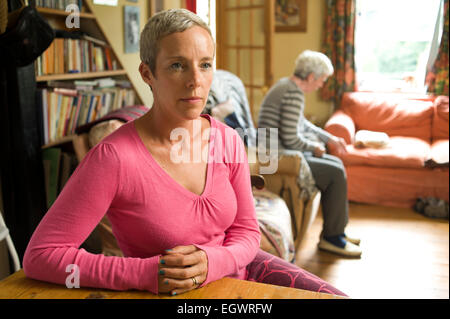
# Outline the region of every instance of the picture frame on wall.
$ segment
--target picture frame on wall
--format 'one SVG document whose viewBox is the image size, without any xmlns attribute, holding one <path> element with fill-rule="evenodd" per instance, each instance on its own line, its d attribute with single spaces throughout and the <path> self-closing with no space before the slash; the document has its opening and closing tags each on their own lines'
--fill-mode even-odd
<svg viewBox="0 0 450 319">
<path fill-rule="evenodd" d="M 124 48 L 125 53 L 135 53 L 139 51 L 139 38 L 140 16 L 140 8 L 136 6 L 124 6 Z"/>
<path fill-rule="evenodd" d="M 307 0 L 276 0 L 275 5 L 275 32 L 306 32 L 307 20 Z"/>
</svg>

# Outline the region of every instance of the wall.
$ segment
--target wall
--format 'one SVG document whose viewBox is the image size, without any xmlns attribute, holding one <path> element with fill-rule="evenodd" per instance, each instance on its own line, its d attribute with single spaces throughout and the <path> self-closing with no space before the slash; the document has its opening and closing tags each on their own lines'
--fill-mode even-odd
<svg viewBox="0 0 450 319">
<path fill-rule="evenodd" d="M 164 9 L 168 9 L 179 8 L 184 7 L 184 1 L 182 0 L 163 0 L 163 7 Z M 160 1 L 162 0 L 158 0 Z"/>
<path fill-rule="evenodd" d="M 137 2 L 131 2 L 124 0 L 118 0 L 118 6 L 95 5 L 92 0 L 86 0 L 91 3 L 98 22 L 101 26 L 109 43 L 110 43 L 123 67 L 127 70 L 130 80 L 142 98 L 145 105 L 151 106 L 153 102 L 153 98 L 150 90 L 147 84 L 145 84 L 141 78 L 138 68 L 140 63 L 139 53 L 125 53 L 124 48 L 124 25 L 123 27 L 124 15 L 123 8 L 125 5 L 136 6 L 140 6 L 140 30 L 142 30 L 149 17 L 149 11 L 148 0 L 137 0 Z"/>
<path fill-rule="evenodd" d="M 307 0 L 307 32 L 301 32 L 275 33 L 274 40 L 274 79 L 276 82 L 279 78 L 292 75 L 294 66 L 294 62 L 299 53 L 307 49 L 321 51 L 321 47 L 323 24 L 325 9 L 325 0 Z M 321 100 L 318 91 L 306 94 L 305 115 L 310 116 L 312 120 L 320 125 L 324 124 L 332 112 L 332 104 Z"/>
<path fill-rule="evenodd" d="M 295 59 L 299 53 L 306 49 L 321 51 L 321 46 L 324 14 L 325 8 L 325 0 L 308 0 L 307 7 L 307 32 L 274 33 L 274 79 L 277 80 L 282 77 L 291 75 L 293 68 Z M 143 82 L 138 71 L 138 67 L 140 62 L 139 53 L 124 53 L 123 24 L 123 5 L 139 5 L 141 9 L 140 25 L 142 30 L 149 16 L 149 0 L 139 0 L 135 3 L 124 0 L 118 0 L 118 7 L 114 7 L 99 5 L 93 5 L 94 12 L 105 33 L 105 34 L 115 51 L 122 65 L 128 71 L 131 81 L 144 100 L 144 104 L 152 106 L 153 100 L 151 92 L 147 85 Z M 324 124 L 332 112 L 332 104 L 321 100 L 318 91 L 306 94 L 306 99 L 305 114 L 319 124 Z M 163 5 L 164 9 L 181 7 L 183 4 L 183 0 L 164 0 Z"/>
</svg>

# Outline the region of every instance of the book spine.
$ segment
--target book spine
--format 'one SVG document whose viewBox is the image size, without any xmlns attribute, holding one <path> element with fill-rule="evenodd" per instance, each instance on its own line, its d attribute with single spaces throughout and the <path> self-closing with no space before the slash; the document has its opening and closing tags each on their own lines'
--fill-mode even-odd
<svg viewBox="0 0 450 319">
<path fill-rule="evenodd" d="M 81 60 L 82 62 L 81 55 L 81 40 L 76 40 L 76 66 L 77 64 L 76 70 L 77 72 L 81 72 L 82 70 L 82 65 Z"/>
<path fill-rule="evenodd" d="M 109 48 L 107 47 L 104 48 L 105 52 L 106 59 L 107 65 L 107 69 L 109 70 L 113 70 L 112 62 L 111 57 L 111 52 Z"/>
<path fill-rule="evenodd" d="M 87 114 L 85 119 L 84 124 L 89 123 L 90 121 L 91 114 L 93 111 L 94 104 L 95 100 L 95 97 L 92 93 L 90 96 L 90 101 Z"/>
<path fill-rule="evenodd" d="M 48 74 L 54 74 L 55 72 L 55 67 L 54 69 L 55 63 L 55 41 L 52 41 L 48 49 L 49 53 L 48 70 Z"/>
<path fill-rule="evenodd" d="M 57 95 L 57 109 L 55 115 L 55 140 L 56 140 L 61 137 L 60 134 L 60 130 L 59 128 L 61 124 L 61 120 L 60 120 L 62 105 L 63 96 L 60 94 L 56 93 Z"/>
<path fill-rule="evenodd" d="M 49 143 L 49 139 L 48 130 L 49 126 L 48 119 L 49 114 L 48 113 L 48 106 L 47 95 L 48 93 L 46 88 L 42 89 L 42 97 L 41 95 L 42 101 L 42 110 L 43 120 L 44 140 L 44 144 L 45 144 Z"/>
<path fill-rule="evenodd" d="M 75 114 L 73 121 L 72 128 L 72 133 L 75 133 L 75 129 L 80 125 L 78 124 L 79 120 L 80 112 L 83 100 L 83 95 L 79 94 L 78 97 Z"/>
<path fill-rule="evenodd" d="M 68 130 L 68 134 L 74 134 L 74 124 L 76 113 L 79 98 L 78 94 L 75 98 L 74 96 L 73 102 L 71 106 L 71 112 L 69 120 Z"/>
<path fill-rule="evenodd" d="M 69 95 L 67 107 L 64 124 L 63 135 L 63 136 L 67 136 L 69 132 L 68 130 L 70 125 L 70 121 L 72 113 L 72 108 L 74 100 L 74 97 Z"/>
</svg>

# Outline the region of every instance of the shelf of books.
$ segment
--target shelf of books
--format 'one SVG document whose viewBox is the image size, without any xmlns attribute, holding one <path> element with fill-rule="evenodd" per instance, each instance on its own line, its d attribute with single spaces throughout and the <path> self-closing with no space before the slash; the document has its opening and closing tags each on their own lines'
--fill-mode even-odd
<svg viewBox="0 0 450 319">
<path fill-rule="evenodd" d="M 36 87 L 36 100 L 39 113 L 43 164 L 45 173 L 46 191 L 48 208 L 52 204 L 78 163 L 74 151 L 72 143 L 75 136 L 77 127 L 98 119 L 110 112 L 129 105 L 135 105 L 141 103 L 140 99 L 128 78 L 127 73 L 121 65 L 113 49 L 109 44 L 106 37 L 93 12 L 91 3 L 83 0 L 36 0 L 37 11 L 45 18 L 55 31 L 55 39 L 43 54 L 35 61 Z M 75 11 L 79 13 L 79 26 L 74 28 L 70 27 L 67 22 Z"/>
<path fill-rule="evenodd" d="M 122 107 L 139 103 L 139 98 L 127 77 L 127 73 L 121 66 L 90 8 L 90 4 L 81 0 L 42 0 L 36 2 L 39 11 L 55 29 L 55 39 L 47 49 L 35 62 L 35 69 L 37 85 L 37 106 L 41 115 L 41 123 L 42 148 L 46 149 L 71 142 L 73 138 L 77 127 L 98 119 L 110 112 Z M 70 4 L 77 4 L 81 20 L 80 27 L 71 29 L 66 27 L 66 20 L 71 12 L 64 9 Z"/>
<path fill-rule="evenodd" d="M 118 80 L 111 78 L 101 78 L 103 79 L 64 81 L 50 81 L 46 82 L 44 87 L 38 87 L 37 94 L 38 107 L 42 110 L 42 124 L 43 148 L 62 142 L 67 142 L 72 140 L 65 137 L 75 134 L 75 129 L 79 126 L 86 124 L 122 107 L 135 104 L 135 95 L 134 90 L 130 88 L 130 83 L 126 80 Z"/>
</svg>

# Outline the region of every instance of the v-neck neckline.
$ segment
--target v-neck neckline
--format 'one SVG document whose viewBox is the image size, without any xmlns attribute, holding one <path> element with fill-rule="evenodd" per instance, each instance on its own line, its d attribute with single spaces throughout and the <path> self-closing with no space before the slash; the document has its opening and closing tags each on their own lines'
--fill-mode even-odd
<svg viewBox="0 0 450 319">
<path fill-rule="evenodd" d="M 186 195 L 186 196 L 195 200 L 207 196 L 210 190 L 212 182 L 213 161 L 210 159 L 214 158 L 214 146 L 215 133 L 216 129 L 215 124 L 212 118 L 207 114 L 201 114 L 201 116 L 207 119 L 210 123 L 210 132 L 208 144 L 208 155 L 206 173 L 206 180 L 201 194 L 195 193 L 186 188 L 182 185 L 169 174 L 155 159 L 151 153 L 147 148 L 141 138 L 134 124 L 134 120 L 131 124 L 133 133 L 141 150 L 144 154 L 144 158 L 146 158 L 148 162 L 155 171 L 165 180 L 171 185 L 177 188 L 181 193 Z"/>
</svg>

